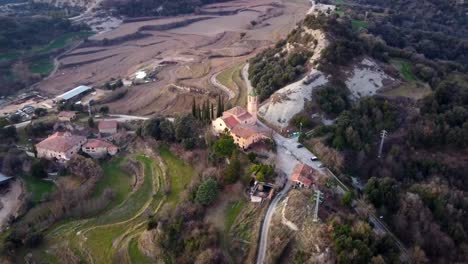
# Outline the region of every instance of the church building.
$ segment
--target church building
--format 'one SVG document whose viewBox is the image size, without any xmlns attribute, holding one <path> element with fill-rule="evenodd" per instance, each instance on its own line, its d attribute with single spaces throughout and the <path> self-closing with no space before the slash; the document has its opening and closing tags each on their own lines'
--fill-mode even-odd
<svg viewBox="0 0 468 264">
<path fill-rule="evenodd" d="M 241 148 L 246 149 L 254 143 L 269 138 L 268 134 L 268 130 L 260 126 L 257 122 L 257 114 L 259 101 L 256 93 L 253 90 L 248 96 L 247 110 L 239 106 L 236 106 L 224 112 L 222 116 L 212 121 L 212 125 L 213 131 L 217 134 L 230 133 L 233 138 L 235 143 Z"/>
</svg>

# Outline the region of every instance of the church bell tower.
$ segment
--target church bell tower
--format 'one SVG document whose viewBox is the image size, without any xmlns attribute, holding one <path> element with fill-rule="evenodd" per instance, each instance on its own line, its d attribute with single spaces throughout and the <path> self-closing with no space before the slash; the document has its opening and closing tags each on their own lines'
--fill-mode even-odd
<svg viewBox="0 0 468 264">
<path fill-rule="evenodd" d="M 258 97 L 256 93 L 255 89 L 251 89 L 253 90 L 248 94 L 247 110 L 256 120 L 257 118 L 257 113 L 259 101 Z"/>
</svg>

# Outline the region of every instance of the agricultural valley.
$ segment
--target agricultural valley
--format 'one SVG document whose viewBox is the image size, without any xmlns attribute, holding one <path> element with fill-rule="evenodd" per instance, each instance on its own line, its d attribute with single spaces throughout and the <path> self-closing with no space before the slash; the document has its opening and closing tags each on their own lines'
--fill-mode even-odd
<svg viewBox="0 0 468 264">
<path fill-rule="evenodd" d="M 271 264 L 276 263 L 468 263 L 468 31 L 467 22 L 468 2 L 456 0 L 185 0 L 31 0 L 0 0 L 0 199 L 0 263 L 194 263 L 198 264 L 237 263 Z"/>
</svg>

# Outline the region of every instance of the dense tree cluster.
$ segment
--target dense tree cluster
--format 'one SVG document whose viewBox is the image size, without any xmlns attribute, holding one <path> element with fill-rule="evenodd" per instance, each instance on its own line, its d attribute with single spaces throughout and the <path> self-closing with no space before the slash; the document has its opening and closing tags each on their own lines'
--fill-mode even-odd
<svg viewBox="0 0 468 264">
<path fill-rule="evenodd" d="M 460 1 L 430 0 L 424 2 L 400 0 L 393 1 L 371 0 L 356 0 L 359 2 L 368 5 L 381 7 L 381 13 L 384 13 L 384 8 L 388 9 L 386 17 L 376 16 L 374 23 L 371 23 L 369 29 L 370 32 L 383 38 L 389 46 L 408 49 L 413 49 L 431 59 L 438 59 L 455 61 L 463 65 L 466 69 L 468 66 L 468 48 L 466 44 L 466 36 L 468 33 L 466 25 L 466 18 L 467 6 Z"/>
<path fill-rule="evenodd" d="M 399 251 L 394 242 L 390 237 L 386 236 L 381 237 L 375 234 L 371 227 L 365 222 L 357 220 L 336 218 L 332 222 L 332 240 L 333 240 L 337 256 L 337 263 L 349 264 L 370 263 L 397 263 Z"/>
<path fill-rule="evenodd" d="M 157 140 L 163 140 L 169 142 L 176 142 L 180 143 L 187 149 L 192 149 L 203 144 L 199 137 L 201 133 L 203 125 L 200 121 L 195 119 L 192 115 L 182 115 L 175 118 L 174 122 L 171 121 L 165 118 L 154 118 L 146 122 L 142 130 L 143 135 L 147 136 L 151 136 Z"/>
<path fill-rule="evenodd" d="M 10 17 L 0 16 L 0 24 L 2 25 L 0 28 L 0 51 L 6 51 L 12 49 L 18 50 L 23 49 L 29 49 L 35 46 L 47 44 L 52 40 L 62 34 L 68 32 L 80 30 L 82 26 L 73 26 L 68 19 L 58 18 L 36 17 Z"/>
<path fill-rule="evenodd" d="M 327 15 L 323 13 L 316 15 L 310 15 L 305 18 L 303 24 L 305 26 L 312 29 L 320 29 L 332 36 L 333 40 L 327 48 L 323 51 L 321 60 L 322 64 L 321 69 L 326 71 L 331 69 L 337 65 L 345 65 L 357 56 L 361 55 L 363 52 L 363 46 L 361 42 L 353 31 L 350 19 L 338 19 L 338 17 L 334 15 Z"/>
<path fill-rule="evenodd" d="M 309 52 L 301 51 L 292 51 L 290 54 L 283 52 L 281 47 L 277 48 L 270 48 L 258 54 L 250 60 L 249 77 L 253 85 L 256 89 L 259 95 L 260 100 L 264 100 L 266 99 L 277 90 L 292 82 L 297 80 L 305 71 L 304 66 L 310 56 Z"/>
<path fill-rule="evenodd" d="M 346 86 L 346 84 L 340 81 L 336 81 L 334 82 L 328 83 L 317 89 L 313 89 L 313 97 L 316 101 L 320 109 L 326 113 L 331 115 L 335 115 L 339 114 L 350 106 L 349 95 L 350 93 Z"/>
<path fill-rule="evenodd" d="M 398 208 L 399 199 L 400 191 L 399 187 L 397 183 L 394 179 L 386 177 L 382 178 L 378 178 L 372 177 L 367 183 L 364 190 L 367 199 L 377 208 L 384 206 L 389 209 L 394 210 Z"/>
<path fill-rule="evenodd" d="M 364 98 L 349 110 L 341 113 L 333 128 L 333 135 L 330 139 L 330 144 L 335 148 L 340 150 L 347 149 L 362 150 L 360 149 L 370 150 L 369 144 L 375 140 L 381 130 L 385 129 L 390 131 L 396 128 L 398 123 L 398 114 L 394 106 L 393 106 L 385 100 L 376 98 Z"/>
<path fill-rule="evenodd" d="M 412 143 L 417 146 L 424 146 L 428 147 L 433 146 L 450 145 L 456 148 L 463 148 L 468 146 L 468 77 L 458 76 L 462 80 L 458 81 L 454 78 L 441 82 L 436 88 L 434 94 L 429 96 L 424 99 L 421 109 L 421 115 L 417 117 L 409 132 L 409 136 Z"/>
</svg>

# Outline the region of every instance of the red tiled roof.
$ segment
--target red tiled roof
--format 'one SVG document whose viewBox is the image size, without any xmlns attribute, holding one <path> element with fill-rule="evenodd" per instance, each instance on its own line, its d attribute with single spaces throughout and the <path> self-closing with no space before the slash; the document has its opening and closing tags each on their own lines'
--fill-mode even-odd
<svg viewBox="0 0 468 264">
<path fill-rule="evenodd" d="M 264 136 L 266 136 L 266 132 L 261 128 L 257 126 L 251 125 L 243 125 L 241 124 L 233 128 L 231 131 L 231 134 L 241 138 L 245 138 L 245 139 L 257 134 L 261 134 Z"/>
<path fill-rule="evenodd" d="M 241 107 L 237 106 L 236 106 L 224 112 L 226 113 L 237 116 L 244 114 L 247 111 Z"/>
<path fill-rule="evenodd" d="M 305 164 L 301 163 L 296 165 L 293 171 L 291 178 L 292 181 L 301 183 L 308 187 L 310 187 L 315 179 L 316 178 L 318 177 L 318 173 L 315 169 Z"/>
<path fill-rule="evenodd" d="M 60 152 L 65 152 L 78 145 L 83 141 L 87 139 L 86 138 L 82 136 L 72 135 L 70 133 L 66 133 L 56 132 L 47 138 L 36 145 L 36 148 L 41 148 L 53 151 Z"/>
<path fill-rule="evenodd" d="M 58 115 L 58 117 L 64 117 L 71 118 L 75 116 L 76 114 L 76 112 L 74 111 L 61 111 Z"/>
<path fill-rule="evenodd" d="M 98 129 L 100 130 L 105 129 L 117 129 L 118 123 L 116 120 L 101 120 L 98 125 Z"/>
<path fill-rule="evenodd" d="M 239 123 L 234 116 L 230 116 L 228 117 L 222 118 L 222 119 L 226 125 L 229 129 L 232 129 L 238 125 Z"/>
<path fill-rule="evenodd" d="M 252 115 L 250 113 L 246 112 L 245 113 L 238 115 L 237 118 L 238 119 L 242 122 L 242 121 L 247 120 L 252 118 Z"/>
<path fill-rule="evenodd" d="M 86 144 L 84 144 L 83 148 L 98 148 L 102 147 L 111 148 L 117 148 L 117 146 L 113 145 L 114 144 L 102 140 L 96 139 L 89 139 Z"/>
</svg>

